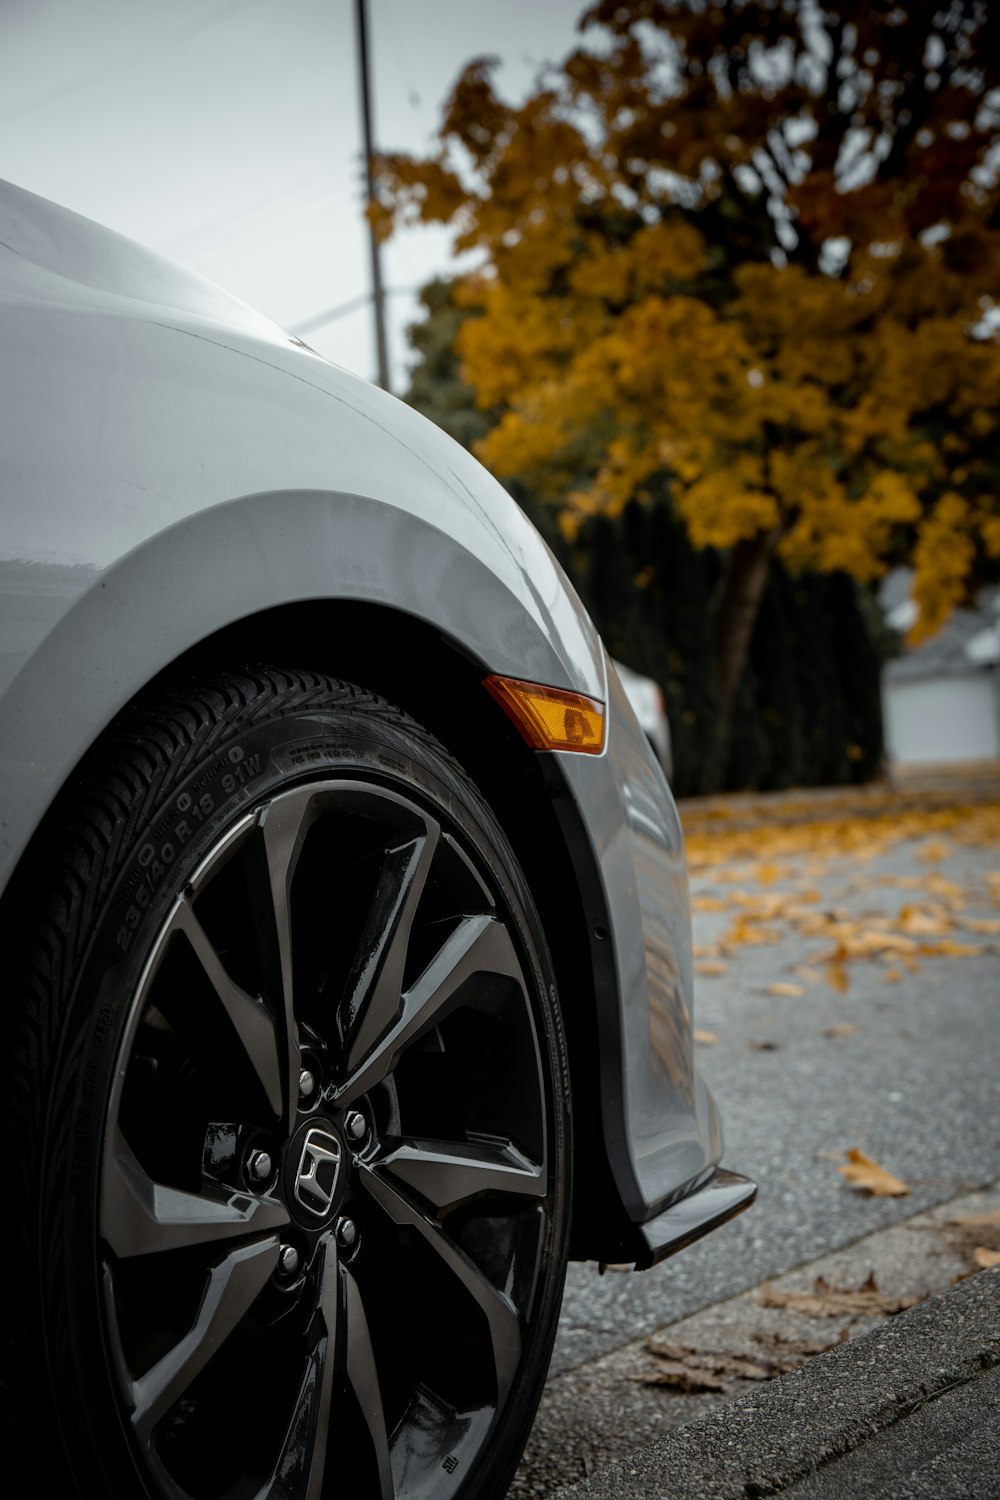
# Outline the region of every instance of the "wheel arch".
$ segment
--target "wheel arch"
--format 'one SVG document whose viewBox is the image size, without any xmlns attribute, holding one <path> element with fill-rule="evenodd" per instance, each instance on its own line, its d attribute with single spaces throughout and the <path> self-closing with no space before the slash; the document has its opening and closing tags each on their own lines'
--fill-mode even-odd
<svg viewBox="0 0 1000 1500">
<path fill-rule="evenodd" d="M 433 625 L 392 606 L 348 599 L 324 599 L 274 605 L 214 631 L 165 665 L 142 689 L 155 691 L 158 685 L 261 662 L 322 672 L 358 683 L 399 706 L 434 734 L 474 780 L 499 821 L 522 868 L 545 931 L 560 992 L 574 1097 L 571 1113 L 574 1164 L 571 1258 L 610 1261 L 634 1258 L 633 1228 L 613 1173 L 600 1102 L 613 1076 L 601 1064 L 601 1012 L 606 1023 L 619 1003 L 607 915 L 598 868 L 556 756 L 537 754 L 526 746 L 482 683 L 487 669 Z M 74 779 L 71 775 L 30 841 L 0 901 L 0 931 L 14 935 L 25 921 L 35 885 L 44 872 L 46 839 Z"/>
<path fill-rule="evenodd" d="M 393 702 L 430 730 L 473 778 L 503 828 L 527 880 L 546 935 L 559 987 L 575 1101 L 572 1110 L 574 1178 L 571 1259 L 628 1260 L 634 1231 L 613 1177 L 601 1117 L 601 1092 L 609 1083 L 601 1064 L 598 1009 L 619 1004 L 599 874 L 556 757 L 530 751 L 482 684 L 486 669 L 434 626 L 390 606 L 353 600 L 325 600 L 273 607 L 215 633 L 171 665 L 166 675 L 216 669 L 259 660 L 325 672 L 354 681 Z"/>
</svg>

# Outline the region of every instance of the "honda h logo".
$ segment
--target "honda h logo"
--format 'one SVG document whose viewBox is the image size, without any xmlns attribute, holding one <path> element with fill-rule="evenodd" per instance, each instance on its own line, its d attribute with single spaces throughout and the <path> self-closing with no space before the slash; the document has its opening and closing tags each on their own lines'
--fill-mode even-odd
<svg viewBox="0 0 1000 1500">
<path fill-rule="evenodd" d="M 305 1135 L 294 1185 L 294 1194 L 299 1206 L 321 1219 L 329 1212 L 335 1197 L 341 1158 L 341 1145 L 337 1138 L 321 1128 L 310 1128 Z"/>
</svg>

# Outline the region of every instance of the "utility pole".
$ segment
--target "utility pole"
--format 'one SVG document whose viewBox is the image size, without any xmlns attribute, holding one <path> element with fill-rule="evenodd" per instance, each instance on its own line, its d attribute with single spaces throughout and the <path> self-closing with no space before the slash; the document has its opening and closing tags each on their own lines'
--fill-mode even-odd
<svg viewBox="0 0 1000 1500">
<path fill-rule="evenodd" d="M 365 160 L 366 204 L 375 200 L 370 98 L 366 0 L 356 0 L 356 25 L 362 118 L 363 147 Z M 378 383 L 386 392 L 390 389 L 384 310 L 384 295 L 381 270 L 380 249 L 374 223 L 369 220 L 370 256 L 377 359 Z"/>
</svg>

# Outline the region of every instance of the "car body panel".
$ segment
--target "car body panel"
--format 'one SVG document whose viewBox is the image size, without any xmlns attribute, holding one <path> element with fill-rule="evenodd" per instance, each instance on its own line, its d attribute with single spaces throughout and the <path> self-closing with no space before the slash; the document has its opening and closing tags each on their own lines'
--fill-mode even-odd
<svg viewBox="0 0 1000 1500">
<path fill-rule="evenodd" d="M 0 188 L 0 316 L 5 359 L 0 370 L 0 450 L 4 455 L 4 530 L 0 553 L 0 768 L 4 789 L 0 883 L 9 879 L 42 817 L 84 753 L 130 698 L 198 642 L 277 605 L 328 599 L 386 606 L 431 626 L 484 670 L 580 691 L 608 702 L 608 740 L 602 756 L 545 755 L 546 774 L 562 792 L 567 845 L 599 895 L 604 916 L 592 936 L 597 984 L 603 1132 L 617 1190 L 633 1223 L 649 1219 L 714 1167 L 723 1150 L 717 1115 L 692 1060 L 690 930 L 682 840 L 673 799 L 590 621 L 549 551 L 506 492 L 465 451 L 411 410 L 311 353 L 242 305 L 116 236 L 13 187 Z"/>
<path fill-rule="evenodd" d="M 721 1158 L 723 1145 L 718 1112 L 694 1065 L 692 1027 L 692 952 L 686 867 L 679 819 L 662 770 L 613 670 L 608 670 L 608 764 L 585 756 L 561 756 L 562 767 L 599 855 L 599 866 L 610 916 L 609 939 L 614 942 L 618 988 L 623 1003 L 602 1010 L 602 1062 L 608 1081 L 602 1092 L 607 1140 L 625 1123 L 624 1142 L 638 1191 L 636 1199 L 627 1205 L 635 1222 L 647 1218 L 653 1205 L 660 1209 L 678 1188 L 698 1178 Z M 626 940 L 639 929 L 641 943 Z"/>
</svg>

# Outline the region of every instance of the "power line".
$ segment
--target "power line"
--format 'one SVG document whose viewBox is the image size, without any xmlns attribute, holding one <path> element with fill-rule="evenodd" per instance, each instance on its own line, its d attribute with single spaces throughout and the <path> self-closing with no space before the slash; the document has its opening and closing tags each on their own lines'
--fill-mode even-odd
<svg viewBox="0 0 1000 1500">
<path fill-rule="evenodd" d="M 330 322 L 334 321 L 371 303 L 374 295 L 370 292 L 366 292 L 346 302 L 325 310 L 289 328 L 288 332 L 298 336 L 309 333 Z"/>
<path fill-rule="evenodd" d="M 15 103 L 0 109 L 0 127 L 42 107 L 59 101 L 86 88 L 92 83 L 131 64 L 151 50 L 158 50 L 188 39 L 216 25 L 224 23 L 240 12 L 260 3 L 262 0 L 226 0 L 207 14 L 192 18 L 177 27 L 149 38 L 137 47 L 113 60 L 81 73 Z"/>
<path fill-rule="evenodd" d="M 324 325 L 372 303 L 375 295 L 369 291 L 311 316 L 300 323 L 290 327 L 287 331 L 296 336 L 300 336 L 313 331 Z M 421 290 L 418 286 L 383 288 L 383 295 L 390 296 L 415 295 Z"/>
<path fill-rule="evenodd" d="M 301 208 L 311 209 L 317 206 L 337 207 L 347 195 L 344 190 L 306 197 L 305 190 L 330 180 L 327 169 L 317 169 L 285 186 L 282 190 L 258 196 L 179 232 L 156 246 L 159 253 L 173 257 L 204 253 L 219 242 L 223 242 L 247 223 L 272 211 L 280 204 L 288 204 L 287 213 Z"/>
</svg>

